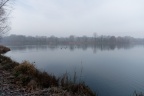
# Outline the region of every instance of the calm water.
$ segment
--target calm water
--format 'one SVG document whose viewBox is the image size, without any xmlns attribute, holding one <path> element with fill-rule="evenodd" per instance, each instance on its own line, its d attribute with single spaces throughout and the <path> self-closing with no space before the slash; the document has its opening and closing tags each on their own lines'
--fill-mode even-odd
<svg viewBox="0 0 144 96">
<path fill-rule="evenodd" d="M 60 76 L 64 73 L 67 72 L 72 76 L 75 70 L 77 73 L 78 81 L 85 81 L 87 85 L 88 85 L 101 96 L 132 96 L 135 90 L 139 92 L 144 92 L 144 46 L 129 46 L 119 47 L 99 46 L 90 46 L 92 47 L 84 46 L 48 46 L 44 45 L 42 46 L 38 46 L 32 45 L 34 46 L 8 46 L 11 48 L 11 52 L 8 52 L 6 55 L 19 62 L 21 62 L 24 60 L 28 60 L 31 62 L 35 62 L 36 67 L 42 70 L 44 70 L 55 75 Z"/>
</svg>

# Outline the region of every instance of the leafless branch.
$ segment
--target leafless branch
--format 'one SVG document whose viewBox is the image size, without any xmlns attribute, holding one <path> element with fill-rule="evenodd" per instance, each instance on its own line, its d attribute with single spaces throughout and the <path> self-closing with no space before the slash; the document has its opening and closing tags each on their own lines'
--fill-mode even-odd
<svg viewBox="0 0 144 96">
<path fill-rule="evenodd" d="M 10 27 L 8 25 L 7 18 L 8 20 L 10 10 L 9 9 L 7 6 L 9 6 L 8 3 L 8 2 L 12 0 L 0 0 L 0 38 L 9 31 Z"/>
<path fill-rule="evenodd" d="M 5 7 L 5 4 L 10 0 L 0 0 L 0 10 L 4 5 Z"/>
</svg>

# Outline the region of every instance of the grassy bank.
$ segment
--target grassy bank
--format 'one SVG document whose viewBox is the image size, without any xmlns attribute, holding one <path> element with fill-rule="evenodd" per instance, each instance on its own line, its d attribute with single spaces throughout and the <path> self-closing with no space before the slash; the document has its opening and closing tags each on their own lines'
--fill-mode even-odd
<svg viewBox="0 0 144 96">
<path fill-rule="evenodd" d="M 34 92 L 37 90 L 42 90 L 48 88 L 52 88 L 50 89 L 55 88 L 55 90 L 53 89 L 53 90 L 52 94 L 57 93 L 58 93 L 58 89 L 60 94 L 60 92 L 64 92 L 70 95 L 66 95 L 65 93 L 65 96 L 95 96 L 97 95 L 93 92 L 91 90 L 88 86 L 86 86 L 84 82 L 76 83 L 75 82 L 75 77 L 73 77 L 74 79 L 73 81 L 69 79 L 68 74 L 64 74 L 63 76 L 59 77 L 57 77 L 51 74 L 46 73 L 48 72 L 43 72 L 37 69 L 34 64 L 31 63 L 27 61 L 22 61 L 24 62 L 20 63 L 14 61 L 10 58 L 2 55 L 0 55 L 0 69 L 4 71 L 9 72 L 13 78 L 13 82 L 10 82 L 17 86 L 21 88 L 25 88 L 27 90 L 25 91 Z M 62 95 L 55 95 L 58 96 L 64 96 L 64 94 Z M 49 91 L 50 93 L 50 90 Z"/>
</svg>

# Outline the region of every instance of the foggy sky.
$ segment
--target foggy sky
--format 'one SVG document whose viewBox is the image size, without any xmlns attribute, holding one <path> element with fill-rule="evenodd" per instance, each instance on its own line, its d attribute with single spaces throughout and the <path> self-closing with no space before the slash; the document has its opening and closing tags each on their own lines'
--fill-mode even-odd
<svg viewBox="0 0 144 96">
<path fill-rule="evenodd" d="M 16 0 L 14 5 L 14 9 L 12 12 L 11 26 L 12 30 L 11 29 L 10 34 L 14 34 L 29 35 L 34 36 L 38 35 L 43 36 L 49 36 L 54 35 L 59 37 L 63 37 L 71 35 L 80 36 L 86 35 L 87 36 L 93 36 L 93 33 L 97 33 L 99 35 L 108 35 L 123 36 L 127 35 L 135 37 L 144 37 L 144 0 Z"/>
</svg>

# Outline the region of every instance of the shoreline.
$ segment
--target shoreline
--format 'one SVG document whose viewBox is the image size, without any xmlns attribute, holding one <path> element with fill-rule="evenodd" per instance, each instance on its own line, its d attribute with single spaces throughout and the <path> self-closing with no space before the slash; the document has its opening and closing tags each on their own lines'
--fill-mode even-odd
<svg viewBox="0 0 144 96">
<path fill-rule="evenodd" d="M 21 63 L 11 60 L 12 59 L 3 55 L 0 55 L 0 76 L 1 80 L 0 82 L 1 86 L 0 89 L 0 94 L 3 94 L 3 96 L 8 96 L 12 95 L 12 94 L 16 96 L 20 95 L 23 96 L 27 95 L 32 96 L 98 96 L 87 86 L 86 86 L 84 82 L 79 83 L 75 83 L 75 82 L 70 80 L 67 74 L 65 74 L 61 77 L 57 77 L 46 72 L 42 72 L 35 68 L 34 64 L 31 63 L 27 61 L 25 61 Z M 73 78 L 75 78 L 74 76 Z"/>
</svg>

